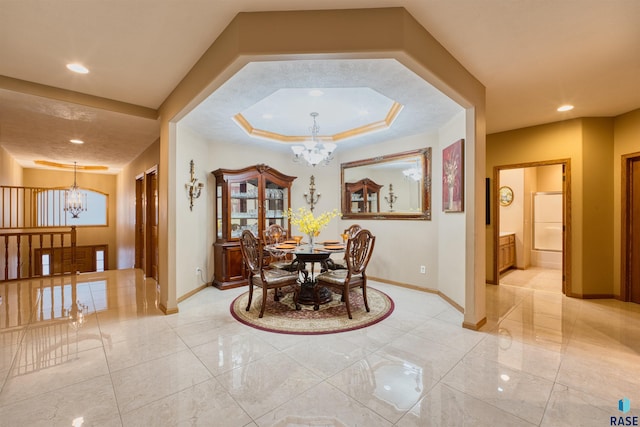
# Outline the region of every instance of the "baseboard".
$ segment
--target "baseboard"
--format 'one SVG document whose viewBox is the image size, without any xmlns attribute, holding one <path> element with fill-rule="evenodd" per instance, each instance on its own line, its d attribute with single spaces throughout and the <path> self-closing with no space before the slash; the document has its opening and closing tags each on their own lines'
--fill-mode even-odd
<svg viewBox="0 0 640 427">
<path fill-rule="evenodd" d="M 197 293 L 209 286 L 209 282 L 204 284 L 183 295 L 177 299 L 177 303 L 179 303 L 183 301 Z"/>
<path fill-rule="evenodd" d="M 446 301 L 450 305 L 461 313 L 464 313 L 464 308 L 462 307 L 449 297 L 445 294 L 438 290 L 434 289 L 421 287 L 401 282 L 369 276 L 369 279 L 388 284 L 400 287 L 423 292 L 429 293 L 436 294 Z"/>
<path fill-rule="evenodd" d="M 175 314 L 179 312 L 179 310 L 177 307 L 174 309 L 167 309 L 164 305 L 160 303 L 159 305 L 159 309 L 166 315 L 168 315 Z"/>
<path fill-rule="evenodd" d="M 371 280 L 393 285 L 404 288 L 425 292 L 430 293 L 438 294 L 439 292 L 438 290 L 434 289 L 421 287 L 401 282 L 380 278 L 376 277 L 366 276 Z"/>
<path fill-rule="evenodd" d="M 487 323 L 487 318 L 485 317 L 476 323 L 463 322 L 462 327 L 468 329 L 472 330 L 477 331 L 483 326 Z"/>
<path fill-rule="evenodd" d="M 445 294 L 438 290 L 437 294 L 454 308 L 460 312 L 460 313 L 464 314 L 464 308 L 458 304 L 453 300 Z"/>
<path fill-rule="evenodd" d="M 579 298 L 586 299 L 613 299 L 615 295 L 611 294 L 581 294 L 583 295 Z"/>
</svg>

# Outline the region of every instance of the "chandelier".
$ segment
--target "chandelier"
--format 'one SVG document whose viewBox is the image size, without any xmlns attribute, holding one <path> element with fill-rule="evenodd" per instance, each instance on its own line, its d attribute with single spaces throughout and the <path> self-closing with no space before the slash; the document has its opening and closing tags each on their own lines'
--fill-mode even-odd
<svg viewBox="0 0 640 427">
<path fill-rule="evenodd" d="M 76 169 L 78 163 L 74 162 L 74 182 L 72 186 L 65 192 L 65 204 L 64 211 L 69 212 L 72 216 L 72 218 L 78 218 L 80 213 L 87 210 L 87 197 L 86 193 L 80 191 L 77 185 L 76 176 Z"/>
<path fill-rule="evenodd" d="M 403 170 L 403 173 L 405 177 L 411 179 L 415 181 L 420 181 L 422 178 L 422 171 L 421 169 L 417 167 L 407 169 Z"/>
<path fill-rule="evenodd" d="M 294 154 L 294 161 L 298 162 L 304 160 L 310 165 L 314 167 L 319 164 L 328 164 L 333 158 L 333 153 L 336 147 L 336 144 L 329 142 L 318 142 L 317 137 L 319 130 L 316 119 L 319 114 L 316 111 L 309 114 L 313 119 L 313 125 L 310 129 L 312 139 L 303 143 L 303 145 L 295 145 L 291 147 Z"/>
<path fill-rule="evenodd" d="M 67 318 L 70 325 L 76 331 L 81 328 L 84 324 L 86 320 L 86 316 L 88 312 L 88 305 L 82 303 L 78 299 L 70 308 L 66 309 L 63 308 L 63 316 Z"/>
</svg>

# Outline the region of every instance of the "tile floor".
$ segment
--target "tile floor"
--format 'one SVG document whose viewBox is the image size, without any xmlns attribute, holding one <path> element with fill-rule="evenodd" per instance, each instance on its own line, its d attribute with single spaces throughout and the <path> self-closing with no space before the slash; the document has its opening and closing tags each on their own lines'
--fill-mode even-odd
<svg viewBox="0 0 640 427">
<path fill-rule="evenodd" d="M 388 293 L 395 300 L 396 310 L 387 320 L 363 330 L 325 336 L 298 336 L 267 333 L 239 324 L 228 314 L 231 301 L 246 289 L 220 291 L 210 286 L 179 305 L 180 313 L 166 317 L 156 309 L 156 285 L 134 270 L 79 275 L 76 287 L 62 279 L 0 284 L 0 426 L 166 426 L 189 425 L 214 426 L 420 426 L 443 425 L 495 426 L 610 426 L 610 417 L 640 415 L 640 306 L 613 300 L 575 300 L 557 293 L 520 286 L 487 286 L 488 323 L 479 333 L 461 328 L 462 316 L 436 295 L 373 282 L 369 285 Z M 631 400 L 631 412 L 624 414 L 617 410 L 618 400 L 625 397 Z M 71 310 L 72 300 L 83 304 Z"/>
</svg>

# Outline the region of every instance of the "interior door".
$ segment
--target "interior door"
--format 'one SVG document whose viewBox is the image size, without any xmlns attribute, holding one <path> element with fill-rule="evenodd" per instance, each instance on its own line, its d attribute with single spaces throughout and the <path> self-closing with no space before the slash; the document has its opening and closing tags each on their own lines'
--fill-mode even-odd
<svg viewBox="0 0 640 427">
<path fill-rule="evenodd" d="M 159 258 L 158 247 L 158 201 L 157 178 L 157 172 L 154 170 L 146 174 L 146 198 L 147 202 L 146 209 L 146 229 L 147 233 L 146 244 L 146 273 L 148 277 L 151 277 L 158 281 L 158 262 Z"/>
<path fill-rule="evenodd" d="M 144 255 L 145 251 L 144 246 L 144 176 L 141 176 L 136 179 L 135 189 L 136 193 L 135 198 L 135 263 L 133 267 L 143 269 L 145 268 L 144 261 Z"/>
<path fill-rule="evenodd" d="M 629 191 L 628 208 L 629 216 L 627 250 L 628 261 L 627 266 L 628 271 L 627 276 L 630 300 L 635 303 L 640 303 L 640 157 L 636 157 L 630 160 L 629 169 L 629 179 L 628 183 Z"/>
</svg>

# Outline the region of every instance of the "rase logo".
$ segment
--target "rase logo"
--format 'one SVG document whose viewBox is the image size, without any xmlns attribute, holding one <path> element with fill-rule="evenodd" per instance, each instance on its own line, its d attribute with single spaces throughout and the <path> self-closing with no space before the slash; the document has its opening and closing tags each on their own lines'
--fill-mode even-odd
<svg viewBox="0 0 640 427">
<path fill-rule="evenodd" d="M 610 426 L 638 426 L 638 416 L 610 416 Z M 626 397 L 619 400 L 618 405 L 618 410 L 623 413 L 627 414 L 630 410 L 630 400 Z"/>
</svg>

